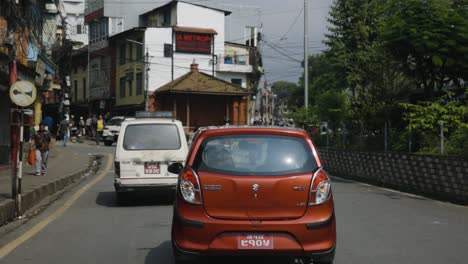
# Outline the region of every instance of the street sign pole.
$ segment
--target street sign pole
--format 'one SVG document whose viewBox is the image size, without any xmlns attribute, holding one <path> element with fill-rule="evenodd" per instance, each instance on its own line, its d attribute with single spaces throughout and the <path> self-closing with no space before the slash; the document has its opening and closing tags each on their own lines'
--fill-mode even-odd
<svg viewBox="0 0 468 264">
<path fill-rule="evenodd" d="M 17 196 L 15 200 L 16 200 L 17 204 L 17 212 L 18 216 L 21 216 L 22 212 L 22 173 L 23 163 L 24 141 L 24 114 L 22 110 L 20 113 L 20 134 L 19 149 L 17 175 Z"/>
</svg>

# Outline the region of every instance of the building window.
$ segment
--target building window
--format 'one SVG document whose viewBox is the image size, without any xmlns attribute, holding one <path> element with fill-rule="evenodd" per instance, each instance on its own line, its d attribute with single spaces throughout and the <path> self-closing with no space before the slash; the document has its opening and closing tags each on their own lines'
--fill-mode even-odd
<svg viewBox="0 0 468 264">
<path fill-rule="evenodd" d="M 74 80 L 74 91 L 75 103 L 78 102 L 78 81 L 76 80 Z"/>
<path fill-rule="evenodd" d="M 136 95 L 142 95 L 143 93 L 143 74 L 144 73 L 140 72 L 136 74 Z"/>
<path fill-rule="evenodd" d="M 128 58 L 129 62 L 133 62 L 133 43 L 128 43 L 129 52 L 128 53 Z"/>
<path fill-rule="evenodd" d="M 86 100 L 87 98 L 87 85 L 86 78 L 83 78 L 83 99 Z"/>
<path fill-rule="evenodd" d="M 82 25 L 78 24 L 77 27 L 77 34 L 82 34 L 83 33 L 82 30 Z"/>
<path fill-rule="evenodd" d="M 126 46 L 125 44 L 121 44 L 120 47 L 119 64 L 121 65 L 125 64 L 126 58 Z"/>
<path fill-rule="evenodd" d="M 141 44 L 136 44 L 136 58 L 137 60 L 142 62 L 143 60 L 144 62 L 143 55 L 143 45 Z M 142 38 L 138 38 L 137 40 L 139 43 L 143 43 L 143 39 Z"/>
<path fill-rule="evenodd" d="M 128 94 L 129 96 L 133 96 L 133 73 L 129 73 L 126 78 L 128 82 Z"/>
<path fill-rule="evenodd" d="M 124 98 L 125 97 L 126 81 L 126 77 L 122 77 L 121 79 L 120 77 L 120 98 Z"/>
<path fill-rule="evenodd" d="M 242 79 L 237 78 L 233 78 L 232 80 L 231 78 L 231 83 L 239 86 L 242 86 Z"/>
</svg>

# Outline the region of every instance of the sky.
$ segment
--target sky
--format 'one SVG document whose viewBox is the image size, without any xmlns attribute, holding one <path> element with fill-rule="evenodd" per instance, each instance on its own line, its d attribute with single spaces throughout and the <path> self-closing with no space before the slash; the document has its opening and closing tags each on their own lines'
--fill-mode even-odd
<svg viewBox="0 0 468 264">
<path fill-rule="evenodd" d="M 226 19 L 226 30 L 227 36 L 226 41 L 238 41 L 244 36 L 244 25 L 258 26 L 262 28 L 264 39 L 260 46 L 263 55 L 266 81 L 270 84 L 281 79 L 297 83 L 303 72 L 300 61 L 303 61 L 304 55 L 304 15 L 303 10 L 304 4 L 304 0 L 234 0 L 228 1 L 224 0 L 205 0 L 207 1 L 194 0 L 200 4 L 209 5 L 228 10 L 234 12 Z M 309 15 L 308 24 L 309 28 L 308 32 L 309 54 L 318 53 L 322 51 L 326 48 L 323 42 L 327 27 L 327 19 L 330 6 L 333 0 L 309 0 Z M 291 59 L 279 53 L 275 49 L 287 54 Z"/>
</svg>

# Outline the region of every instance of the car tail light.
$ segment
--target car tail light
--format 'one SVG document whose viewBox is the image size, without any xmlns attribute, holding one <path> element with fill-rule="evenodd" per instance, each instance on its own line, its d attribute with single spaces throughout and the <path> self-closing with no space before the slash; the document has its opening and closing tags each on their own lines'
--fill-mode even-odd
<svg viewBox="0 0 468 264">
<path fill-rule="evenodd" d="M 115 176 L 116 178 L 120 178 L 120 162 L 116 162 L 118 161 L 114 162 L 114 166 Z"/>
<path fill-rule="evenodd" d="M 200 205 L 202 204 L 202 198 L 200 185 L 198 177 L 196 173 L 190 168 L 186 167 L 180 175 L 178 185 L 179 183 L 179 189 L 183 199 L 187 202 L 191 204 Z"/>
<path fill-rule="evenodd" d="M 327 174 L 321 168 L 314 174 L 310 189 L 310 196 L 309 205 L 317 205 L 322 204 L 327 201 L 330 195 L 330 191 L 331 187 L 329 178 Z"/>
</svg>

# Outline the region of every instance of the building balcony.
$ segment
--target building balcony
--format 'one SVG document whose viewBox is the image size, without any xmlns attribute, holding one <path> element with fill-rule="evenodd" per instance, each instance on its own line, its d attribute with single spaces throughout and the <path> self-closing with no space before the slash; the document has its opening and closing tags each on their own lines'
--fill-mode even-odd
<svg viewBox="0 0 468 264">
<path fill-rule="evenodd" d="M 250 66 L 247 61 L 242 58 L 244 57 L 238 56 L 218 56 L 218 63 L 216 66 L 216 71 L 221 72 L 230 72 L 245 73 L 249 73 L 253 72 L 253 68 L 251 64 Z"/>
<path fill-rule="evenodd" d="M 105 48 L 109 46 L 108 37 L 108 35 L 103 35 L 99 37 L 91 40 L 89 40 L 89 52 L 91 52 Z"/>
<path fill-rule="evenodd" d="M 97 87 L 90 87 L 89 92 L 89 100 L 101 100 L 108 99 L 110 98 L 109 87 L 110 86 L 99 86 Z"/>
</svg>

